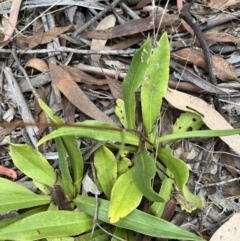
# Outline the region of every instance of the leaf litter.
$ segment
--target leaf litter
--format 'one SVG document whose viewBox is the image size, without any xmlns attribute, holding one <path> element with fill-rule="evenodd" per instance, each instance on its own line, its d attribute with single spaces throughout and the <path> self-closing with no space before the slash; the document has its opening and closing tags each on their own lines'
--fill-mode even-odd
<svg viewBox="0 0 240 241">
<path fill-rule="evenodd" d="M 98 50 L 126 50 L 130 48 L 137 50 L 148 35 L 154 35 L 160 25 L 160 31 L 166 30 L 171 38 L 172 53 L 170 57 L 184 68 L 198 76 L 197 80 L 203 83 L 196 88 L 191 88 L 194 84 L 186 85 L 187 77 L 185 72 L 179 73 L 172 67 L 169 80 L 169 86 L 175 86 L 176 90 L 169 89 L 166 99 L 170 106 L 166 107 L 168 115 L 166 124 L 171 126 L 184 110 L 199 114 L 206 125 L 202 128 L 217 129 L 230 129 L 240 121 L 238 109 L 239 103 L 239 59 L 235 62 L 230 62 L 231 57 L 239 54 L 239 36 L 236 30 L 240 27 L 234 14 L 238 14 L 238 1 L 201 1 L 202 5 L 195 3 L 192 11 L 202 29 L 210 50 L 218 46 L 219 52 L 212 54 L 213 61 L 219 86 L 214 86 L 221 89 L 221 82 L 225 82 L 225 89 L 219 94 L 222 112 L 220 115 L 213 107 L 212 92 L 201 87 L 208 78 L 206 62 L 198 41 L 192 36 L 194 32 L 188 25 L 180 20 L 177 11 L 181 12 L 182 1 L 172 2 L 162 11 L 157 12 L 157 7 L 164 9 L 164 5 L 156 1 L 155 6 L 156 12 L 144 12 L 143 7 L 150 6 L 153 10 L 152 1 L 143 0 L 133 4 L 128 8 L 139 16 L 135 19 L 119 5 L 97 20 L 76 37 L 72 35 L 80 19 L 86 23 L 91 20 L 96 12 L 108 6 L 97 1 L 88 5 L 82 5 L 69 12 L 59 4 L 45 3 L 46 9 L 42 10 L 41 16 L 38 10 L 41 6 L 35 3 L 35 9 L 29 2 L 29 9 L 25 1 L 15 0 L 6 8 L 1 25 L 1 42 L 2 50 L 11 50 L 12 41 L 16 41 L 18 50 L 22 50 L 22 55 L 17 55 L 30 78 L 34 88 L 39 88 L 39 93 L 46 92 L 42 98 L 61 118 L 70 121 L 84 120 L 90 118 L 118 125 L 114 111 L 115 102 L 117 97 L 121 96 L 121 83 L 126 74 L 126 70 L 121 69 L 119 64 L 113 65 L 107 65 L 108 61 L 114 64 L 118 61 L 126 65 L 130 64 L 132 55 L 115 53 L 111 55 L 97 54 Z M 229 218 L 233 212 L 239 212 L 239 193 L 238 182 L 240 163 L 239 134 L 215 139 L 192 139 L 170 143 L 173 149 L 180 151 L 179 155 L 188 162 L 192 170 L 189 185 L 205 199 L 207 206 L 203 209 L 191 214 L 182 213 L 176 207 L 174 198 L 168 201 L 170 206 L 176 209 L 175 214 L 167 212 L 168 204 L 164 213 L 168 220 L 174 222 L 178 220 L 179 226 L 184 226 L 210 240 L 217 240 L 216 235 L 224 236 L 225 240 L 239 240 L 234 228 L 216 232 L 223 222 Z M 41 121 L 40 113 L 33 111 L 38 108 L 34 103 L 30 90 L 26 85 L 25 80 L 16 63 L 12 63 L 7 52 L 1 51 L 1 68 L 5 73 L 4 78 L 9 80 L 11 72 L 18 81 L 22 92 L 17 94 L 20 99 L 21 106 L 18 99 L 14 99 L 15 91 L 8 88 L 1 84 L 1 118 L 13 106 L 17 112 L 13 120 L 27 120 L 31 118 Z M 32 134 L 28 137 L 17 130 L 6 128 L 0 132 L 2 140 L 7 135 L 17 142 L 25 142 L 34 144 L 36 136 Z M 96 50 L 95 54 L 83 54 L 71 53 L 67 51 L 56 51 L 50 55 L 44 52 L 50 42 L 58 50 L 56 41 L 62 47 Z M 17 174 L 12 166 L 8 167 L 6 152 L 0 152 L 1 159 L 0 174 L 13 179 L 18 179 Z M 32 33 L 34 21 L 40 20 L 42 26 L 51 19 L 42 17 L 46 14 L 56 19 L 50 30 L 41 28 Z M 226 224 L 233 228 L 239 224 L 238 216 L 230 219 Z M 51 83 L 66 97 L 59 95 L 56 99 L 56 91 L 52 90 Z M 231 51 L 224 51 L 224 47 L 231 42 L 233 47 Z M 84 143 L 80 148 L 89 147 L 94 143 Z M 225 18 L 222 17 L 220 9 L 226 9 Z M 202 220 L 198 223 L 197 214 L 202 215 Z M 71 41 L 60 36 L 63 34 L 70 37 Z M 20 10 L 21 3 L 26 10 Z M 55 151 L 53 147 L 45 152 Z M 59 15 L 54 16 L 53 8 Z M 214 143 L 211 148 L 206 143 Z M 210 164 L 215 168 L 205 168 Z M 211 186 L 215 187 L 213 191 L 209 191 Z M 56 109 L 56 102 L 57 98 L 59 102 Z M 48 60 L 53 57 L 54 62 Z"/>
</svg>

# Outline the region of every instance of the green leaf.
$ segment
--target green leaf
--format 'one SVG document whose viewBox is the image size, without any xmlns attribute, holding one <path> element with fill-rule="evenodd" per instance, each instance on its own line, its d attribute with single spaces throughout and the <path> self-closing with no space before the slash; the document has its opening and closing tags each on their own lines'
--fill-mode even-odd
<svg viewBox="0 0 240 241">
<path fill-rule="evenodd" d="M 204 124 L 201 117 L 198 115 L 192 112 L 188 112 L 181 114 L 181 115 L 176 121 L 174 124 L 173 129 L 173 133 L 179 133 L 183 132 L 199 130 Z"/>
<path fill-rule="evenodd" d="M 132 181 L 132 170 L 129 170 L 129 171 L 121 175 L 117 180 L 114 185 L 112 189 L 110 202 L 109 213 L 109 218 L 112 224 L 118 221 L 133 211 L 140 203 L 142 198 L 142 194 Z"/>
<path fill-rule="evenodd" d="M 150 200 L 153 201 L 163 202 L 164 200 L 163 198 L 152 189 L 152 178 L 155 176 L 156 172 L 156 166 L 153 159 L 150 157 L 148 152 L 145 149 L 141 151 L 134 155 L 134 164 L 132 178 L 133 182 L 145 197 Z"/>
<path fill-rule="evenodd" d="M 127 121 L 126 118 L 125 108 L 124 101 L 121 99 L 117 99 L 116 103 L 115 112 L 115 113 L 123 126 L 126 128 L 128 127 Z"/>
<path fill-rule="evenodd" d="M 62 137 L 62 140 L 69 157 L 69 159 L 71 163 L 73 175 L 73 184 L 75 187 L 75 192 L 76 196 L 80 191 L 81 185 L 81 183 L 83 176 L 84 163 L 82 154 L 77 142 L 77 141 L 74 135 L 72 138 L 71 136 L 66 136 Z"/>
<path fill-rule="evenodd" d="M 153 53 L 150 59 L 144 80 L 141 90 L 141 101 L 143 122 L 146 134 L 149 134 L 156 122 L 159 115 L 161 106 L 162 104 L 162 100 L 166 93 L 168 85 L 169 74 L 170 54 L 170 47 L 167 34 L 165 32 L 161 38 L 158 45 L 157 49 Z M 151 140 L 153 139 L 153 135 L 150 139 Z M 152 134 L 155 135 L 155 133 Z"/>
<path fill-rule="evenodd" d="M 117 163 L 115 157 L 111 151 L 105 146 L 101 147 L 95 151 L 94 156 L 94 165 L 97 171 L 97 178 L 107 198 L 110 199 L 111 191 L 114 184 L 117 178 Z"/>
<path fill-rule="evenodd" d="M 67 154 L 61 138 L 55 138 L 56 148 L 57 146 L 58 158 L 59 166 L 61 171 L 62 183 L 63 190 L 65 191 L 65 195 L 66 194 L 71 198 L 75 197 L 75 187 L 73 186 L 72 177 L 71 177 L 67 159 Z"/>
<path fill-rule="evenodd" d="M 47 241 L 75 241 L 74 237 L 60 237 L 58 238 L 47 238 Z"/>
<path fill-rule="evenodd" d="M 182 240 L 188 240 L 205 241 L 201 238 L 196 235 L 178 227 L 166 221 L 146 213 L 135 209 L 135 210 L 125 217 L 124 217 L 114 224 L 117 227 L 125 228 L 143 234 L 153 237 Z M 95 198 L 82 196 L 78 195 L 73 201 L 78 208 L 92 216 L 94 216 L 95 212 L 95 207 L 96 203 Z M 108 216 L 109 205 L 109 201 L 100 199 L 98 209 L 98 219 L 106 223 L 110 223 Z"/>
<path fill-rule="evenodd" d="M 104 241 L 108 240 L 108 235 L 102 230 L 100 229 L 96 229 L 98 230 L 95 230 L 93 234 L 89 233 L 76 237 L 74 237 L 74 241 Z M 109 230 L 107 226 L 105 226 L 104 229 L 108 231 L 110 231 L 112 230 Z"/>
<path fill-rule="evenodd" d="M 124 173 L 128 171 L 131 166 L 133 165 L 130 159 L 124 156 L 117 162 L 117 172 L 119 175 Z"/>
<path fill-rule="evenodd" d="M 3 220 L 1 220 L 0 225 L 0 230 L 5 227 L 11 224 L 24 218 L 37 213 L 44 211 L 46 211 L 48 207 L 48 205 L 43 205 L 45 206 L 41 206 L 36 208 L 31 208 L 31 210 L 29 211 L 27 211 L 22 214 L 20 214 L 16 216 L 9 218 L 7 218 Z"/>
<path fill-rule="evenodd" d="M 2 229 L 0 233 L 0 240 L 11 240 L 28 241 L 37 240 L 45 238 L 51 238 L 64 237 L 69 236 L 78 235 L 87 231 L 91 229 L 92 225 L 92 217 L 82 212 L 60 211 L 45 211 L 32 215 L 14 223 Z"/>
<path fill-rule="evenodd" d="M 192 211 L 198 207 L 202 207 L 204 205 L 203 201 L 200 196 L 195 195 L 191 193 L 190 192 L 187 187 L 186 184 L 188 180 L 189 176 L 189 171 L 187 165 L 181 160 L 177 158 L 172 155 L 172 150 L 168 147 L 164 147 L 166 148 L 159 148 L 158 153 L 158 158 L 162 161 L 172 174 L 173 175 L 175 180 L 178 187 L 182 192 L 187 201 L 191 203 L 193 205 L 192 210 L 188 210 L 188 211 Z"/>
<path fill-rule="evenodd" d="M 169 178 L 166 177 L 162 182 L 161 188 L 159 194 L 165 200 L 166 200 L 165 202 L 155 202 L 151 205 L 150 210 L 155 216 L 160 217 L 162 216 L 166 203 L 166 202 L 170 197 L 172 189 L 173 189 L 173 183 L 174 183 L 173 179 Z"/>
<path fill-rule="evenodd" d="M 77 194 L 80 192 L 81 182 L 83 175 L 83 169 L 84 163 L 82 155 L 80 148 L 79 148 L 75 137 L 67 136 L 63 136 L 62 139 L 65 148 L 68 154 L 71 164 L 73 172 L 73 183 L 75 187 L 75 194 Z M 58 117 L 54 115 L 53 114 L 52 110 L 40 99 L 38 99 L 38 102 L 40 106 L 48 116 L 54 123 L 63 124 L 63 121 Z"/>
<path fill-rule="evenodd" d="M 137 50 L 133 57 L 130 67 L 126 76 L 124 79 L 122 88 L 123 90 L 123 96 L 125 107 L 125 111 L 127 124 L 127 128 L 134 129 L 136 129 L 135 118 L 135 107 L 136 109 L 135 93 L 141 84 L 143 82 L 146 71 L 151 53 L 152 47 L 151 43 L 151 39 L 149 37 L 139 50 Z"/>
<path fill-rule="evenodd" d="M 10 143 L 10 154 L 16 167 L 21 170 L 24 174 L 36 181 L 47 185 L 51 187 L 54 185 L 57 179 L 57 175 L 52 167 L 48 162 L 43 156 L 43 155 L 31 147 L 27 145 L 23 144 L 16 144 Z"/>
<path fill-rule="evenodd" d="M 37 206 L 50 203 L 52 197 L 43 195 L 38 195 L 23 187 L 13 182 L 3 178 L 0 178 L 0 213 L 26 208 Z"/>
<path fill-rule="evenodd" d="M 139 137 L 129 132 L 127 132 L 113 125 L 106 123 L 93 120 L 87 120 L 87 121 L 76 123 L 76 127 L 71 126 L 67 127 L 62 127 L 57 130 L 54 131 L 48 135 L 42 138 L 38 143 L 38 145 L 40 145 L 46 141 L 51 139 L 54 138 L 62 136 L 79 136 L 99 141 L 113 141 L 120 142 L 121 144 L 123 137 L 122 138 L 122 133 L 123 131 L 125 144 L 129 144 L 137 146 L 139 145 Z"/>
<path fill-rule="evenodd" d="M 175 140 L 177 139 L 201 137 L 207 138 L 211 137 L 228 136 L 238 134 L 240 134 L 240 128 L 236 128 L 236 129 L 215 130 L 205 130 L 186 132 L 180 133 L 176 133 L 163 136 L 158 139 L 158 141 L 159 143 L 171 140 Z"/>
<path fill-rule="evenodd" d="M 125 229 L 116 227 L 115 230 L 114 234 L 115 237 L 114 237 L 112 237 L 111 241 L 119 241 L 119 239 L 117 239 L 120 238 L 123 240 L 132 241 L 134 241 L 134 236 L 132 231 Z M 117 237 L 119 237 L 117 238 L 114 238 Z"/>
</svg>

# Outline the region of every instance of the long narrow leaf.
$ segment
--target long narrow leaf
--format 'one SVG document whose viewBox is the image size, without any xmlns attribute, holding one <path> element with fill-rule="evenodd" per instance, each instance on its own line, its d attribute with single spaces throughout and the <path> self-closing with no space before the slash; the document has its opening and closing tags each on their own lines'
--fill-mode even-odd
<svg viewBox="0 0 240 241">
<path fill-rule="evenodd" d="M 236 128 L 236 129 L 216 130 L 209 130 L 191 131 L 182 133 L 178 133 L 166 135 L 159 138 L 158 142 L 163 142 L 171 140 L 182 139 L 188 138 L 203 137 L 207 138 L 211 137 L 228 136 L 238 134 L 240 134 L 240 128 Z"/>
<path fill-rule="evenodd" d="M 71 126 L 69 127 L 62 127 L 57 130 L 54 131 L 48 135 L 42 138 L 38 143 L 38 145 L 40 145 L 46 141 L 51 139 L 54 138 L 62 136 L 79 136 L 99 141 L 108 141 L 119 142 L 121 143 L 123 138 L 122 134 L 123 130 L 122 129 L 110 124 L 92 120 L 88 120 L 80 123 L 76 123 L 76 127 Z M 139 144 L 139 137 L 129 132 L 125 131 L 124 130 L 123 136 L 124 134 L 124 138 L 125 144 L 130 144 L 136 146 L 140 145 Z"/>
<path fill-rule="evenodd" d="M 166 221 L 151 215 L 138 210 L 135 210 L 127 216 L 119 220 L 118 222 L 114 223 L 115 226 L 128 229 L 140 233 L 154 237 L 170 239 L 204 241 L 201 237 L 196 236 L 196 235 L 178 227 Z M 94 216 L 96 203 L 95 198 L 81 196 L 79 195 L 74 199 L 74 203 L 83 211 L 89 214 L 89 215 Z M 107 223 L 111 223 L 108 217 L 109 201 L 101 199 L 99 203 L 98 210 L 98 219 Z"/>
<path fill-rule="evenodd" d="M 80 192 L 81 182 L 83 174 L 83 168 L 84 164 L 82 154 L 80 148 L 79 148 L 75 137 L 73 136 L 63 136 L 62 139 L 64 145 L 69 157 L 69 159 L 71 163 L 73 172 L 73 183 L 75 187 L 75 194 L 77 194 Z M 60 119 L 60 118 L 54 115 L 53 114 L 52 110 L 40 99 L 38 101 L 41 107 L 51 120 L 55 123 L 63 123 Z"/>
<path fill-rule="evenodd" d="M 162 104 L 162 100 L 166 93 L 168 85 L 169 74 L 170 52 L 170 47 L 167 34 L 165 32 L 161 38 L 158 45 L 157 49 L 153 53 L 150 59 L 143 84 L 141 90 L 141 101 L 143 122 L 146 134 L 149 134 L 157 120 L 160 110 Z M 151 141 L 154 139 L 155 132 L 149 137 Z"/>
<path fill-rule="evenodd" d="M 75 190 L 69 168 L 67 160 L 67 154 L 61 138 L 55 138 L 55 141 L 58 153 L 58 158 L 60 170 L 61 170 L 62 184 L 64 190 L 67 195 L 72 198 L 75 197 Z"/>
<path fill-rule="evenodd" d="M 148 36 L 148 38 L 144 44 L 140 49 L 136 51 L 133 58 L 128 72 L 123 82 L 123 93 L 125 109 L 125 112 L 127 124 L 127 128 L 134 129 L 136 129 L 135 118 L 135 110 L 136 106 L 135 93 L 141 84 L 143 82 L 146 71 L 151 53 L 152 48 L 151 41 L 151 40 Z"/>
</svg>

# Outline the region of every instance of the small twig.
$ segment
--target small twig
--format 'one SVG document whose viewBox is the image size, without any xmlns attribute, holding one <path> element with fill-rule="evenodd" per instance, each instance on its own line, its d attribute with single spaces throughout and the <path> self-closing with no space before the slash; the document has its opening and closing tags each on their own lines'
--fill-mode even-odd
<svg viewBox="0 0 240 241">
<path fill-rule="evenodd" d="M 113 234 L 109 232 L 103 228 L 97 223 L 96 226 L 97 224 L 97 228 L 98 227 L 104 232 L 110 236 L 121 241 L 126 241 L 126 240 L 116 236 Z"/>
<path fill-rule="evenodd" d="M 37 139 L 36 137 L 38 132 L 38 128 L 39 127 L 35 126 L 34 119 L 28 107 L 16 80 L 15 79 L 13 74 L 10 68 L 9 67 L 5 67 L 4 69 L 4 73 L 7 81 L 12 91 L 13 94 L 14 92 L 14 98 L 22 118 L 24 122 L 31 122 L 32 124 L 32 126 L 26 126 L 26 128 L 28 132 L 29 138 L 30 138 L 33 145 L 37 148 Z"/>
<path fill-rule="evenodd" d="M 31 90 L 36 99 L 39 99 L 40 98 L 38 94 L 32 85 L 32 84 L 28 76 L 28 75 L 23 67 L 22 67 L 20 62 L 17 56 L 16 51 L 16 46 L 14 41 L 13 40 L 12 47 L 12 55 L 17 65 L 17 66 L 23 74 L 29 86 L 29 87 Z"/>
<path fill-rule="evenodd" d="M 112 4 L 108 6 L 98 14 L 85 24 L 80 28 L 76 30 L 73 34 L 73 37 L 75 37 L 83 31 L 90 26 L 96 21 L 103 16 L 109 11 L 117 5 L 119 1 L 122 1 L 120 0 L 116 0 L 112 2 Z"/>
<path fill-rule="evenodd" d="M 97 223 L 98 217 L 98 209 L 99 205 L 98 196 L 99 195 L 95 194 L 95 207 L 93 219 L 93 226 L 91 232 L 91 237 L 92 237 L 96 228 L 97 225 L 98 227 L 98 221 Z"/>
<path fill-rule="evenodd" d="M 221 186 L 232 182 L 239 181 L 240 179 L 240 177 L 236 178 L 235 178 L 228 180 L 215 183 L 207 184 L 206 185 L 202 185 L 199 183 L 197 184 L 202 186 L 199 187 L 195 187 L 196 190 L 203 188 L 205 188 L 215 186 Z"/>
<path fill-rule="evenodd" d="M 136 49 L 121 50 L 85 50 L 73 48 L 63 47 L 58 47 L 60 48 L 52 49 L 45 49 L 27 50 L 16 50 L 16 53 L 21 54 L 40 54 L 44 53 L 61 52 L 67 52 L 79 54 L 83 54 L 85 55 L 90 54 L 109 55 L 131 55 L 135 53 L 136 51 Z M 12 53 L 12 50 L 10 49 L 0 49 L 0 53 Z"/>
<path fill-rule="evenodd" d="M 185 4 L 181 11 L 180 16 L 180 17 L 184 19 L 187 24 L 192 28 L 198 40 L 201 45 L 204 55 L 209 76 L 210 81 L 213 85 L 217 86 L 216 72 L 213 63 L 212 56 L 208 47 L 208 45 L 204 36 L 200 28 L 197 24 L 194 23 L 194 20 L 189 11 L 192 6 L 193 6 L 194 2 L 194 0 L 191 0 L 189 3 Z M 218 101 L 217 97 L 214 97 L 214 104 L 216 109 L 222 114 L 222 110 L 221 110 L 219 101 Z"/>
<path fill-rule="evenodd" d="M 213 161 L 197 160 L 187 160 L 186 163 L 197 163 L 206 164 L 217 165 L 223 167 L 227 168 L 225 169 L 230 169 L 239 174 L 240 174 L 240 170 L 238 170 L 238 169 L 231 166 L 223 163 L 219 163 L 219 162 L 217 163 Z"/>
<path fill-rule="evenodd" d="M 129 7 L 123 2 L 120 2 L 119 4 L 124 11 L 131 17 L 134 19 L 140 19 L 140 17 Z"/>
<path fill-rule="evenodd" d="M 193 30 L 200 43 L 205 57 L 206 63 L 208 69 L 210 80 L 211 83 L 216 86 L 217 84 L 216 76 L 216 72 L 213 64 L 212 57 L 212 56 L 208 47 L 208 45 L 204 36 L 200 28 L 197 24 L 194 23 L 194 20 L 189 11 L 192 6 L 193 6 L 194 0 L 193 0 L 189 3 L 185 4 L 181 11 L 180 17 L 182 17 Z"/>
</svg>

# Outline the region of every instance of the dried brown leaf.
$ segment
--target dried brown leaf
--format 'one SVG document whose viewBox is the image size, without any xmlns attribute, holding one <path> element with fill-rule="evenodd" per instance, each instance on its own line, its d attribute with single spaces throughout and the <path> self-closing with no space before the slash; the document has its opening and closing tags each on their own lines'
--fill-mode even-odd
<svg viewBox="0 0 240 241">
<path fill-rule="evenodd" d="M 89 75 L 84 72 L 80 70 L 79 69 L 64 65 L 61 64 L 61 67 L 67 71 L 76 82 L 83 83 L 90 85 L 104 85 L 108 84 L 108 81 L 105 79 L 99 79 L 92 77 L 94 76 Z"/>
<path fill-rule="evenodd" d="M 72 25 L 67 25 L 69 26 L 60 27 L 56 27 L 44 33 L 43 32 L 42 38 L 39 44 L 44 44 L 48 43 L 52 41 L 56 38 L 61 34 L 71 29 L 72 27 Z M 28 43 L 30 45 L 35 37 L 34 35 L 32 36 L 28 36 L 18 35 L 17 38 L 19 40 Z"/>
<path fill-rule="evenodd" d="M 44 73 L 45 72 L 49 70 L 48 66 L 45 61 L 41 60 L 43 59 L 35 58 L 30 59 L 27 63 L 26 63 L 24 67 L 27 68 L 25 67 L 30 67 L 38 70 L 39 71 Z"/>
<path fill-rule="evenodd" d="M 27 50 L 32 49 L 40 44 L 41 44 L 43 38 L 44 30 L 43 28 L 39 28 L 37 32 L 35 33 L 34 34 L 32 37 L 27 49 L 26 48 L 26 52 Z"/>
<path fill-rule="evenodd" d="M 121 50 L 126 49 L 131 46 L 138 43 L 144 39 L 146 38 L 141 34 L 135 34 L 126 39 L 114 45 L 113 45 L 111 49 L 114 50 Z"/>
<path fill-rule="evenodd" d="M 150 3 L 151 3 L 152 0 L 140 0 L 136 6 L 132 7 L 132 9 L 139 10 L 137 9 L 141 9 Z"/>
<path fill-rule="evenodd" d="M 208 104 L 204 101 L 196 97 L 186 94 L 182 92 L 171 89 L 168 89 L 167 93 L 165 97 L 168 102 L 175 107 L 181 110 L 195 113 L 196 114 L 200 115 L 200 116 L 209 129 L 214 130 L 222 130 L 233 129 L 233 127 L 214 109 Z M 238 154 L 240 154 L 240 135 L 232 135 L 230 136 L 224 136 L 220 137 L 228 146 Z"/>
<path fill-rule="evenodd" d="M 216 71 L 217 77 L 223 81 L 234 80 L 240 82 L 236 75 L 234 67 L 228 62 L 222 58 L 218 56 L 212 56 L 214 66 Z M 188 48 L 184 48 L 175 52 L 171 55 L 182 60 L 190 62 L 198 66 L 207 71 L 208 70 L 203 53 L 197 50 L 192 49 Z"/>
<path fill-rule="evenodd" d="M 50 74 L 53 82 L 62 93 L 67 97 L 69 101 L 85 114 L 90 117 L 97 120 L 114 124 L 114 122 L 106 115 L 94 105 L 91 101 L 80 88 L 67 72 L 63 69 L 51 63 L 49 63 Z"/>
<path fill-rule="evenodd" d="M 223 32 L 210 32 L 212 33 L 208 33 L 204 34 L 206 40 L 209 45 L 219 42 L 230 42 L 238 44 L 240 43 L 240 39 L 230 34 Z"/>
<path fill-rule="evenodd" d="M 221 156 L 221 163 L 225 164 L 231 167 L 232 167 L 232 168 L 230 168 L 226 167 L 226 168 L 232 176 L 232 177 L 237 178 L 238 176 L 237 172 L 232 169 L 233 168 L 236 168 L 235 167 L 235 161 L 233 156 L 229 154 L 225 153 L 224 152 Z"/>
<path fill-rule="evenodd" d="M 106 30 L 97 30 L 90 32 L 85 32 L 81 34 L 82 36 L 87 38 L 102 39 L 109 39 L 140 33 L 151 30 L 154 28 L 158 28 L 161 20 L 161 28 L 163 28 L 166 26 L 174 26 L 174 22 L 179 19 L 178 15 L 168 14 L 165 13 L 162 19 L 162 14 L 161 14 L 156 15 L 153 23 L 153 17 L 151 16 L 146 18 L 140 19 L 134 19 L 129 21 L 125 23 Z"/>
<path fill-rule="evenodd" d="M 109 87 L 114 98 L 116 99 L 121 98 L 119 99 L 123 99 L 122 87 L 121 82 L 117 80 L 107 76 L 106 74 L 105 76 L 108 82 Z"/>
<path fill-rule="evenodd" d="M 204 0 L 204 4 L 205 4 L 211 8 L 216 9 L 223 9 L 229 7 L 227 6 L 231 6 L 235 5 L 240 2 L 240 0 Z"/>
</svg>

